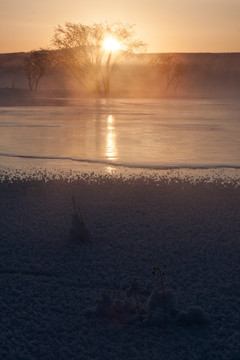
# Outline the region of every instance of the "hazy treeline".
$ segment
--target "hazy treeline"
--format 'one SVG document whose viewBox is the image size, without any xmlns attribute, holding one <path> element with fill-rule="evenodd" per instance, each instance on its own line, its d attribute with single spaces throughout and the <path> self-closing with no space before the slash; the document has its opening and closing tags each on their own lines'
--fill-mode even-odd
<svg viewBox="0 0 240 360">
<path fill-rule="evenodd" d="M 190 97 L 195 96 L 210 97 L 238 96 L 240 92 L 240 53 L 183 53 L 165 54 L 136 54 L 132 55 L 117 65 L 112 75 L 111 88 L 111 92 L 112 96 L 143 96 L 147 97 L 170 96 L 185 96 Z M 27 78 L 23 68 L 24 59 L 29 54 L 25 53 L 11 53 L 9 54 L 0 54 L 0 89 L 8 91 L 14 91 L 29 88 Z M 39 83 L 39 90 L 42 91 L 48 90 L 61 92 L 68 95 L 77 92 L 80 94 L 85 94 L 75 79 L 66 70 L 52 67 L 48 70 Z M 170 84 L 169 88 L 166 95 L 166 75 L 161 72 L 158 67 L 152 60 L 159 56 L 167 57 L 172 56 L 184 67 L 184 73 L 176 87 L 176 83 Z"/>
</svg>

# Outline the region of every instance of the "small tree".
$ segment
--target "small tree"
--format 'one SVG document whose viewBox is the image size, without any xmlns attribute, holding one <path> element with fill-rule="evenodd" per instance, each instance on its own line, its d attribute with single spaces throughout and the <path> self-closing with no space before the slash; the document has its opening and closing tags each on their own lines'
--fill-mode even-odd
<svg viewBox="0 0 240 360">
<path fill-rule="evenodd" d="M 135 39 L 135 33 L 132 25 L 124 25 L 121 23 L 115 23 L 111 24 L 105 23 L 97 23 L 90 26 L 79 24 L 75 24 L 69 22 L 63 27 L 59 25 L 56 29 L 52 42 L 54 48 L 58 51 L 54 51 L 56 62 L 69 70 L 83 87 L 90 93 L 107 94 L 110 92 L 110 82 L 112 73 L 115 66 L 127 55 L 144 48 L 145 44 L 141 41 Z"/>
<path fill-rule="evenodd" d="M 34 50 L 30 52 L 29 56 L 25 57 L 23 64 L 23 68 L 25 72 L 28 79 L 29 89 L 32 91 L 36 91 L 38 87 L 40 79 L 46 74 L 46 72 L 50 65 L 51 61 L 49 52 L 45 50 L 41 50 L 37 51 Z"/>
<path fill-rule="evenodd" d="M 159 72 L 159 73 L 165 77 L 165 85 L 163 91 L 166 95 L 171 85 L 175 84 L 174 89 L 175 93 L 179 85 L 180 79 L 180 78 L 184 76 L 186 71 L 185 67 L 181 61 L 177 59 L 174 55 L 159 55 L 157 56 L 151 60 L 151 64 L 157 68 Z"/>
</svg>

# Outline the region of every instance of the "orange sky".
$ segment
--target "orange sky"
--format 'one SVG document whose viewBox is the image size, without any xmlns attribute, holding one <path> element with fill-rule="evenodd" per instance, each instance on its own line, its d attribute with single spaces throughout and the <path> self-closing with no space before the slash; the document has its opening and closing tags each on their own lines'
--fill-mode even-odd
<svg viewBox="0 0 240 360">
<path fill-rule="evenodd" d="M 148 52 L 240 52 L 240 0 L 122 0 L 118 2 L 113 0 L 0 0 L 0 53 L 24 51 L 28 51 L 49 45 L 54 31 L 54 27 L 59 24 L 63 25 L 67 21 L 89 25 L 95 22 L 116 21 L 132 24 L 136 24 L 135 28 L 138 38 L 148 44 Z"/>
</svg>

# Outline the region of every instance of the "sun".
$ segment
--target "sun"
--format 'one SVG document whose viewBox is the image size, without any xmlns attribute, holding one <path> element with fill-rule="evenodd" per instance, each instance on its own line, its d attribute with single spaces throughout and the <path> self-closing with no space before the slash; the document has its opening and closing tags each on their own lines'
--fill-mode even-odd
<svg viewBox="0 0 240 360">
<path fill-rule="evenodd" d="M 115 51 L 116 51 L 120 50 L 120 46 L 121 48 L 119 41 L 112 37 L 108 37 L 104 39 L 103 44 L 103 48 L 106 50 L 110 52 Z"/>
</svg>

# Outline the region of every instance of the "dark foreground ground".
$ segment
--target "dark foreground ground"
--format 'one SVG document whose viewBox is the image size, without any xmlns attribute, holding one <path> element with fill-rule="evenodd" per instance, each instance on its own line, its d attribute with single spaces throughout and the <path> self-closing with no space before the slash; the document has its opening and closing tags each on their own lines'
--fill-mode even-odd
<svg viewBox="0 0 240 360">
<path fill-rule="evenodd" d="M 86 175 L 71 182 L 61 180 L 20 182 L 16 180 L 11 184 L 7 179 L 0 185 L 0 295 L 0 358 L 5 359 L 137 359 L 165 359 L 172 360 L 201 359 L 238 360 L 240 352 L 239 312 L 240 194 L 239 188 L 232 183 L 228 184 L 199 182 L 195 184 L 177 178 L 170 181 L 164 180 L 157 182 L 142 178 L 126 181 L 121 178 L 97 177 Z M 112 300 L 125 301 L 126 290 L 132 278 L 138 278 L 139 286 L 138 293 L 143 311 L 143 323 L 141 322 L 133 302 L 133 311 L 130 316 L 127 312 L 116 313 L 112 308 L 104 311 L 104 293 L 111 295 Z M 166 265 L 164 282 L 168 293 L 175 299 L 171 312 L 160 306 L 154 310 L 149 304 L 150 295 L 153 289 L 161 290 L 160 280 L 153 277 L 152 270 L 154 266 L 162 267 Z M 92 240 L 83 243 L 70 237 L 73 194 L 80 207 L 83 217 L 92 233 Z M 103 307 L 96 312 L 97 300 Z"/>
</svg>

